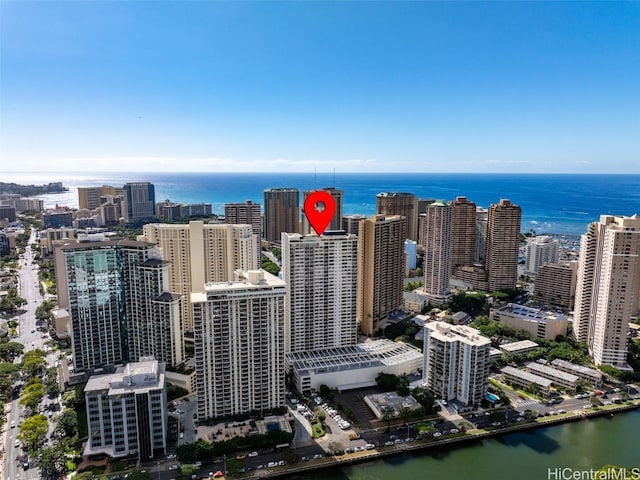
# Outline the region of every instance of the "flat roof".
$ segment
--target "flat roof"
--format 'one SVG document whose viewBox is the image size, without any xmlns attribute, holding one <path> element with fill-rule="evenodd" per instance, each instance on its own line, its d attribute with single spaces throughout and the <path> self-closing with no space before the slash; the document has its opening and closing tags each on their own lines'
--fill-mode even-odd
<svg viewBox="0 0 640 480">
<path fill-rule="evenodd" d="M 538 373 L 543 373 L 549 376 L 567 381 L 567 382 L 574 383 L 578 381 L 579 377 L 570 373 L 565 372 L 539 363 L 533 362 L 529 362 L 525 367 Z"/>
<path fill-rule="evenodd" d="M 551 363 L 552 365 L 561 366 L 571 370 L 588 376 L 595 377 L 600 379 L 603 377 L 602 372 L 596 369 L 572 363 L 565 360 L 559 359 L 554 359 Z"/>
<path fill-rule="evenodd" d="M 444 342 L 448 342 L 461 341 L 468 344 L 478 346 L 490 345 L 490 339 L 480 334 L 479 330 L 463 325 L 454 325 L 439 321 L 432 321 L 434 322 L 427 323 L 424 328 L 428 329 L 432 332 L 431 335 L 434 339 Z"/>
<path fill-rule="evenodd" d="M 401 342 L 396 342 L 386 339 L 381 339 L 355 345 L 319 350 L 289 353 L 285 355 L 289 364 L 302 375 L 306 373 L 325 373 L 391 365 L 395 365 L 405 362 L 423 358 L 423 353 L 411 345 Z"/>
<path fill-rule="evenodd" d="M 512 303 L 508 303 L 508 304 L 492 309 L 500 313 L 505 313 L 510 314 L 524 320 L 528 320 L 543 323 L 551 321 L 566 321 L 567 319 L 566 315 L 553 313 L 555 312 L 547 311 Z"/>
<path fill-rule="evenodd" d="M 535 383 L 543 387 L 547 388 L 551 386 L 552 381 L 550 380 L 526 371 L 517 369 L 510 366 L 508 366 L 501 369 L 501 372 L 515 377 L 520 378 L 531 383 Z"/>
<path fill-rule="evenodd" d="M 506 352 L 511 353 L 516 352 L 522 350 L 526 350 L 536 348 L 539 346 L 537 343 L 530 340 L 524 340 L 500 345 L 500 349 Z"/>
</svg>

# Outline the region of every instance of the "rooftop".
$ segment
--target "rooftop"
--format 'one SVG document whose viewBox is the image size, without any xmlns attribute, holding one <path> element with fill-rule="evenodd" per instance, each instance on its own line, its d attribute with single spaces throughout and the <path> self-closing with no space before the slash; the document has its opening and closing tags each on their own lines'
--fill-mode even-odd
<svg viewBox="0 0 640 480">
<path fill-rule="evenodd" d="M 124 367 L 119 367 L 114 374 L 96 375 L 90 377 L 85 387 L 85 392 L 109 390 L 109 395 L 115 395 L 130 392 L 134 392 L 141 393 L 146 391 L 164 388 L 165 380 L 164 370 L 165 365 L 150 357 L 142 357 L 139 362 L 133 362 L 128 364 Z"/>
<path fill-rule="evenodd" d="M 500 349 L 508 353 L 514 353 L 519 351 L 532 349 L 538 347 L 537 343 L 530 340 L 523 340 L 520 341 L 504 344 L 500 346 Z"/>
<path fill-rule="evenodd" d="M 471 327 L 460 325 L 453 325 L 440 321 L 435 321 L 425 324 L 425 328 L 431 330 L 431 337 L 440 341 L 445 342 L 461 341 L 468 344 L 479 346 L 490 345 L 490 339 L 480 334 L 478 330 Z"/>
<path fill-rule="evenodd" d="M 396 342 L 386 339 L 381 339 L 356 345 L 311 351 L 290 353 L 286 354 L 287 361 L 295 369 L 300 371 L 304 375 L 308 370 L 317 373 L 323 373 L 389 365 L 396 365 L 400 363 L 417 359 L 422 359 L 423 355 L 419 350 L 412 346 L 402 342 Z"/>
<path fill-rule="evenodd" d="M 572 383 L 578 382 L 579 378 L 575 375 L 561 371 L 551 367 L 534 362 L 526 364 L 527 369 L 534 371 L 534 373 L 540 373 Z"/>
<path fill-rule="evenodd" d="M 501 372 L 505 374 L 520 378 L 531 383 L 535 383 L 543 387 L 547 388 L 551 386 L 551 380 L 547 379 L 524 370 L 520 370 L 510 366 L 508 366 L 501 369 Z"/>
<path fill-rule="evenodd" d="M 551 312 L 512 303 L 507 304 L 496 308 L 494 310 L 500 313 L 507 313 L 525 320 L 529 320 L 544 323 L 552 321 L 566 321 L 567 319 L 566 315 L 558 314 Z"/>
<path fill-rule="evenodd" d="M 575 364 L 561 359 L 555 359 L 550 363 L 554 366 L 563 367 L 571 370 L 577 372 L 593 377 L 602 378 L 602 372 L 596 369 L 580 365 Z"/>
</svg>

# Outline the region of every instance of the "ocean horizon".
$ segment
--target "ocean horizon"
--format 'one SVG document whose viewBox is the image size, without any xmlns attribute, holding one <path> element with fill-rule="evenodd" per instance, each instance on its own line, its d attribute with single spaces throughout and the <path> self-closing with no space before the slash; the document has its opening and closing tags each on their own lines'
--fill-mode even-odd
<svg viewBox="0 0 640 480">
<path fill-rule="evenodd" d="M 62 182 L 70 191 L 59 194 L 42 195 L 46 208 L 62 205 L 78 208 L 77 188 L 105 185 L 122 185 L 127 182 L 146 181 L 155 184 L 156 202 L 168 200 L 184 203 L 211 203 L 214 214 L 223 214 L 225 203 L 250 201 L 263 204 L 263 193 L 266 188 L 293 187 L 302 191 L 333 187 L 344 190 L 343 214 L 375 214 L 376 194 L 384 191 L 409 192 L 421 198 L 453 200 L 458 196 L 464 196 L 478 206 L 485 208 L 501 199 L 508 199 L 522 207 L 522 231 L 576 235 L 583 233 L 588 224 L 599 219 L 600 215 L 627 215 L 640 214 L 640 175 L 620 174 L 424 173 L 231 173 L 100 172 L 75 173 L 70 172 L 27 172 L 3 174 L 3 182 L 40 185 L 52 182 Z"/>
</svg>

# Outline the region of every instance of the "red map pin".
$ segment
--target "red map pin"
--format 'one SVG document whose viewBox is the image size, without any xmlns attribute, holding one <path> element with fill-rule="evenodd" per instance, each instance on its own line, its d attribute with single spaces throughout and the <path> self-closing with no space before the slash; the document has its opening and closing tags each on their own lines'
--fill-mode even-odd
<svg viewBox="0 0 640 480">
<path fill-rule="evenodd" d="M 305 214 L 309 222 L 318 235 L 322 235 L 322 234 L 330 223 L 334 215 L 336 206 L 333 197 L 327 191 L 321 190 L 310 192 L 304 203 L 304 208 Z"/>
</svg>

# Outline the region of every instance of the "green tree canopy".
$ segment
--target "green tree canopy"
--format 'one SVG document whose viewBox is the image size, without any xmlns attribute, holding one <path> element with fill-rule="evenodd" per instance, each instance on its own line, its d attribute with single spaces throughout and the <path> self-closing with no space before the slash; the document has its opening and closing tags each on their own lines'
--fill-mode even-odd
<svg viewBox="0 0 640 480">
<path fill-rule="evenodd" d="M 37 450 L 40 439 L 45 436 L 48 430 L 48 422 L 46 417 L 40 414 L 36 414 L 24 420 L 20 426 L 20 432 L 18 436 L 22 442 L 28 446 L 30 452 L 34 452 Z"/>
</svg>

